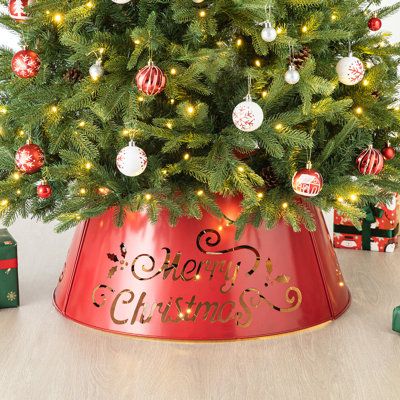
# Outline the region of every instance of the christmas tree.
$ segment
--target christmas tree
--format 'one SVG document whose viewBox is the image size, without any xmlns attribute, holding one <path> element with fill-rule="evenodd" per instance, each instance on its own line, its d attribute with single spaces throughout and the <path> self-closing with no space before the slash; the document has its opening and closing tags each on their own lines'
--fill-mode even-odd
<svg viewBox="0 0 400 400">
<path fill-rule="evenodd" d="M 400 190 L 400 157 L 394 157 L 400 118 L 399 108 L 396 104 L 397 68 L 400 46 L 390 44 L 380 20 L 398 9 L 400 4 L 376 9 L 381 1 L 339 0 L 203 0 L 146 0 L 116 1 L 41 0 L 26 8 L 30 20 L 20 24 L 8 16 L 1 16 L 1 24 L 21 34 L 21 43 L 29 51 L 15 55 L 4 47 L 0 54 L 1 95 L 0 104 L 0 215 L 7 225 L 18 216 L 34 216 L 47 221 L 58 219 L 60 231 L 115 206 L 116 223 L 122 224 L 127 210 L 146 210 L 153 222 L 161 209 L 168 208 L 172 224 L 182 216 L 201 218 L 203 208 L 219 214 L 214 195 L 243 195 L 243 213 L 237 222 L 238 234 L 248 222 L 273 227 L 281 218 L 298 230 L 303 223 L 311 231 L 314 227 L 307 201 L 323 209 L 337 208 L 356 221 L 364 215 L 363 208 L 366 204 L 386 200 L 392 192 Z"/>
</svg>

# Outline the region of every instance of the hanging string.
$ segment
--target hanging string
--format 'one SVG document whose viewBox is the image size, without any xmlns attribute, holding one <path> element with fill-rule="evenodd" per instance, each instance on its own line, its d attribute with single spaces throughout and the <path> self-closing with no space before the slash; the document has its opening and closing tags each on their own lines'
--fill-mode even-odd
<svg viewBox="0 0 400 400">
<path fill-rule="evenodd" d="M 349 37 L 348 43 L 349 55 L 353 54 L 352 53 L 352 47 L 351 40 Z"/>
<path fill-rule="evenodd" d="M 148 32 L 149 38 L 149 55 L 150 59 L 149 60 L 149 64 L 153 63 L 153 54 L 152 37 L 150 29 Z"/>
<path fill-rule="evenodd" d="M 250 101 L 252 100 L 251 93 L 252 83 L 252 79 L 250 75 L 248 77 L 248 90 L 247 94 L 245 98 L 246 101 Z"/>
<path fill-rule="evenodd" d="M 271 20 L 271 4 L 266 4 L 265 7 L 265 14 L 268 22 L 269 21 Z"/>
</svg>

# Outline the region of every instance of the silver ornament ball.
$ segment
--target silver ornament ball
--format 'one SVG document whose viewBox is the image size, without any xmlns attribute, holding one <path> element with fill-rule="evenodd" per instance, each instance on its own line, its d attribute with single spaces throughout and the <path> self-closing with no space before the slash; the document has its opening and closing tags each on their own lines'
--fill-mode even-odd
<svg viewBox="0 0 400 400">
<path fill-rule="evenodd" d="M 285 81 L 289 84 L 294 85 L 299 82 L 300 78 L 300 74 L 299 73 L 296 69 L 294 65 L 290 65 L 288 70 L 285 75 Z"/>
<path fill-rule="evenodd" d="M 261 35 L 262 39 L 266 42 L 272 42 L 276 39 L 277 35 L 277 31 L 273 28 L 271 22 L 267 21 L 261 33 Z"/>
<path fill-rule="evenodd" d="M 94 64 L 90 67 L 89 72 L 90 75 L 93 80 L 97 80 L 100 78 L 104 75 L 104 70 L 102 65 L 101 60 L 97 60 L 95 64 Z"/>
</svg>

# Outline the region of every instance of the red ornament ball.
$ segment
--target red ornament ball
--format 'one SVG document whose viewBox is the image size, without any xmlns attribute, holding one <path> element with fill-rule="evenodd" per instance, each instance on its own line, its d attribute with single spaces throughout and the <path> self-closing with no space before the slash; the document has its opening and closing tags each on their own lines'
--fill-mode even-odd
<svg viewBox="0 0 400 400">
<path fill-rule="evenodd" d="M 16 53 L 12 59 L 12 63 L 11 64 L 13 72 L 19 77 L 24 79 L 36 77 L 38 73 L 40 68 L 41 62 L 40 58 L 34 51 L 30 50 L 21 50 Z"/>
<path fill-rule="evenodd" d="M 33 4 L 35 0 L 10 0 L 8 5 L 9 13 L 10 17 L 18 22 L 24 21 L 28 19 L 29 18 L 25 10 L 25 7 Z"/>
<path fill-rule="evenodd" d="M 19 148 L 16 154 L 15 160 L 17 168 L 22 172 L 29 174 L 32 174 L 40 170 L 44 164 L 45 159 L 44 154 L 42 150 L 37 144 L 28 143 L 27 144 Z"/>
<path fill-rule="evenodd" d="M 156 95 L 162 92 L 166 85 L 166 77 L 162 70 L 154 64 L 151 60 L 148 65 L 144 68 L 140 69 L 136 76 L 136 82 L 138 89 L 142 92 L 147 95 Z"/>
<path fill-rule="evenodd" d="M 41 182 L 37 187 L 37 196 L 42 199 L 47 199 L 51 197 L 52 195 L 52 187 L 45 181 L 41 181 Z"/>
<path fill-rule="evenodd" d="M 396 156 L 396 152 L 395 148 L 394 148 L 388 143 L 381 151 L 382 154 L 385 160 L 391 160 Z"/>
<path fill-rule="evenodd" d="M 360 173 L 364 175 L 378 175 L 382 170 L 384 166 L 384 158 L 382 154 L 379 150 L 375 149 L 371 145 L 361 153 L 357 159 L 357 167 Z"/>
<path fill-rule="evenodd" d="M 314 197 L 318 195 L 321 191 L 323 187 L 323 178 L 319 172 L 313 169 L 311 163 L 309 162 L 306 168 L 301 169 L 295 173 L 292 179 L 292 186 L 294 191 L 298 194 L 305 197 Z"/>
<path fill-rule="evenodd" d="M 377 17 L 372 17 L 368 22 L 368 26 L 371 31 L 378 31 L 381 29 L 382 25 L 382 20 Z"/>
</svg>

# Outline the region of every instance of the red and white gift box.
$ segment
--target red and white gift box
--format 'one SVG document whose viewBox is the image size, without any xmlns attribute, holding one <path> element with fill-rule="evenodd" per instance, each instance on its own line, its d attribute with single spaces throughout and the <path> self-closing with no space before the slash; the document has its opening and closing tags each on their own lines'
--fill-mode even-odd
<svg viewBox="0 0 400 400">
<path fill-rule="evenodd" d="M 335 210 L 334 215 L 334 248 L 340 248 L 358 250 L 367 250 L 379 252 L 384 252 L 393 253 L 398 243 L 399 220 L 400 214 L 400 196 L 394 194 L 392 198 L 388 203 L 380 203 L 374 208 L 379 211 L 374 217 L 374 222 L 367 223 L 363 220 L 363 231 L 358 230 L 346 216 L 341 214 Z"/>
</svg>

